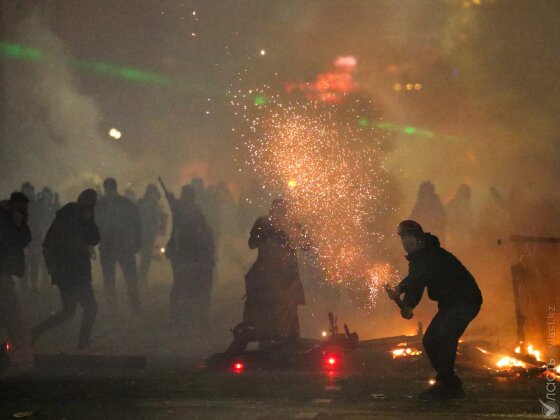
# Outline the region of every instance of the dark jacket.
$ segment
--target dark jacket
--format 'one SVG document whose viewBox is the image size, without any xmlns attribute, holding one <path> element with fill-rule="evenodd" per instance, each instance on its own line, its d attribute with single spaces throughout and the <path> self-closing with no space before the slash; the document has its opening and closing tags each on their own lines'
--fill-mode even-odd
<svg viewBox="0 0 560 420">
<path fill-rule="evenodd" d="M 423 294 L 424 288 L 428 288 L 428 295 L 430 299 L 438 302 L 439 309 L 443 309 L 458 305 L 478 306 L 482 304 L 482 296 L 475 279 L 456 257 L 441 247 L 437 237 L 426 232 L 421 239 L 424 246 L 406 257 L 409 262 L 409 274 L 399 285 L 400 291 L 404 293 L 404 305 L 414 308 L 419 303 Z"/>
<path fill-rule="evenodd" d="M 121 195 L 117 195 L 113 197 L 106 196 L 101 198 L 97 203 L 95 209 L 95 217 L 102 238 L 100 246 L 101 251 L 115 252 L 134 253 L 138 252 L 141 246 L 142 229 L 139 214 L 136 205 L 129 199 Z"/>
<path fill-rule="evenodd" d="M 178 258 L 185 262 L 199 264 L 208 267 L 214 267 L 215 263 L 215 245 L 213 232 L 199 208 L 195 204 L 189 205 L 185 205 L 183 201 L 170 196 L 168 200 L 172 215 L 172 231 L 167 245 L 166 254 L 170 259 Z"/>
<path fill-rule="evenodd" d="M 43 245 L 43 253 L 47 268 L 52 277 L 53 284 L 59 284 L 63 282 L 84 283 L 91 283 L 91 264 L 89 247 L 100 243 L 100 235 L 94 220 L 85 221 L 80 218 L 78 207 L 76 203 L 68 203 L 57 212 L 55 218 L 47 232 Z"/>
<path fill-rule="evenodd" d="M 31 233 L 28 225 L 25 223 L 18 227 L 13 222 L 13 216 L 12 211 L 8 206 L 8 202 L 4 201 L 0 203 L 0 273 L 22 277 L 25 270 L 25 259 L 23 250 L 32 241 Z"/>
<path fill-rule="evenodd" d="M 301 304 L 305 303 L 303 288 L 299 274 L 296 247 L 285 232 L 277 228 L 271 223 L 270 218 L 265 216 L 257 219 L 250 233 L 248 244 L 251 249 L 258 248 L 257 260 L 246 275 L 246 290 L 248 299 L 254 295 L 261 294 L 263 288 L 272 293 L 277 287 L 286 297 L 286 301 Z"/>
</svg>

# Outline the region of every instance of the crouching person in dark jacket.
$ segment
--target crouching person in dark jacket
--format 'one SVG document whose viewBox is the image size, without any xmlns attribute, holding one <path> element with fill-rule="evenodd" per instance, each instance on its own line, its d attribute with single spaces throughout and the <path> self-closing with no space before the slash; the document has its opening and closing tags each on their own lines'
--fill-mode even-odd
<svg viewBox="0 0 560 420">
<path fill-rule="evenodd" d="M 456 376 L 454 368 L 459 339 L 479 311 L 482 303 L 482 296 L 475 279 L 456 257 L 441 247 L 437 237 L 424 232 L 418 222 L 407 220 L 400 223 L 398 229 L 409 263 L 409 275 L 394 289 L 388 289 L 389 296 L 399 304 L 403 318 L 412 319 L 412 309 L 418 305 L 426 287 L 430 299 L 438 302 L 438 311 L 427 329 L 423 339 L 424 348 L 429 359 L 437 374 L 435 384 L 420 395 L 420 399 L 431 400 L 458 398 L 464 397 L 464 393 L 460 379 Z"/>
<path fill-rule="evenodd" d="M 97 245 L 100 241 L 100 236 L 94 220 L 94 208 L 97 201 L 97 193 L 92 189 L 87 189 L 79 195 L 77 202 L 67 204 L 59 210 L 46 235 L 43 245 L 43 253 L 47 269 L 54 285 L 58 286 L 63 306 L 62 310 L 48 318 L 32 330 L 32 340 L 35 341 L 46 331 L 73 318 L 78 303 L 83 307 L 83 313 L 78 348 L 83 349 L 88 345 L 97 313 L 97 305 L 91 284 L 92 279 L 89 247 Z"/>
<path fill-rule="evenodd" d="M 3 321 L 7 330 L 9 339 L 20 345 L 22 331 L 19 301 L 12 276 L 23 277 L 25 267 L 24 248 L 30 243 L 32 238 L 27 221 L 29 199 L 22 192 L 13 192 L 9 200 L 0 201 L 0 317 Z"/>
</svg>

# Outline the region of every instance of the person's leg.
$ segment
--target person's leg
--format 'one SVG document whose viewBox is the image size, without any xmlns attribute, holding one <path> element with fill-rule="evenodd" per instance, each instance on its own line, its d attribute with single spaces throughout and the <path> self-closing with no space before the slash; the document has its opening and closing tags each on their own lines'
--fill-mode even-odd
<svg viewBox="0 0 560 420">
<path fill-rule="evenodd" d="M 152 255 L 155 243 L 155 236 L 153 239 L 151 237 L 147 238 L 143 238 L 143 243 L 140 251 L 138 273 L 140 281 L 143 284 L 147 283 L 148 279 L 148 273 L 151 265 L 152 259 Z"/>
<path fill-rule="evenodd" d="M 100 247 L 100 261 L 102 270 L 104 286 L 104 295 L 106 303 L 111 311 L 114 312 L 117 310 L 116 277 L 116 265 L 117 259 L 114 250 L 110 249 L 111 248 Z"/>
<path fill-rule="evenodd" d="M 188 286 L 187 288 L 188 280 L 187 265 L 179 257 L 175 257 L 172 259 L 173 279 L 173 283 L 170 295 L 170 317 L 172 322 L 178 326 L 186 330 L 188 326 L 189 319 L 188 312 Z"/>
<path fill-rule="evenodd" d="M 78 300 L 83 309 L 83 314 L 80 331 L 78 348 L 81 349 L 85 348 L 88 344 L 90 339 L 97 313 L 98 307 L 91 284 L 86 284 L 88 285 L 81 286 L 78 292 Z"/>
<path fill-rule="evenodd" d="M 439 335 L 440 337 L 437 358 L 437 369 L 438 377 L 445 385 L 456 386 L 460 383 L 454 369 L 458 344 L 460 338 L 469 324 L 479 312 L 479 307 L 473 308 L 458 306 L 446 312 L 439 327 Z"/>
<path fill-rule="evenodd" d="M 138 287 L 138 276 L 136 264 L 135 254 L 130 252 L 126 252 L 119 255 L 119 263 L 121 267 L 127 288 L 129 303 L 133 313 L 137 316 L 140 312 L 140 303 Z"/>
<path fill-rule="evenodd" d="M 8 338 L 10 341 L 18 343 L 21 339 L 22 333 L 21 310 L 14 280 L 10 275 L 6 274 L 0 273 L 0 313 L 2 314 L 8 334 Z"/>
<path fill-rule="evenodd" d="M 38 287 L 39 269 L 41 255 L 40 253 L 40 249 L 33 249 L 30 254 L 29 267 L 28 266 L 29 271 L 29 275 L 30 283 L 32 291 L 36 292 Z"/>
<path fill-rule="evenodd" d="M 472 319 L 475 317 L 480 308 L 466 308 L 457 306 L 450 309 L 439 311 L 428 329 L 424 338 L 424 346 L 427 354 L 437 373 L 436 380 L 436 384 L 420 395 L 420 399 L 439 399 L 460 398 L 464 396 L 464 393 L 460 379 L 455 374 L 454 367 L 459 339 Z"/>
<path fill-rule="evenodd" d="M 431 322 L 426 331 L 423 338 L 423 346 L 426 354 L 432 366 L 436 372 L 436 374 L 438 370 L 437 365 L 438 360 L 439 338 L 439 332 L 441 321 L 441 314 L 439 311 L 434 317 Z"/>
<path fill-rule="evenodd" d="M 438 311 L 427 328 L 423 338 L 423 345 L 425 353 L 437 375 L 438 369 L 438 354 L 440 338 L 440 327 L 442 320 L 442 314 Z M 419 398 L 425 400 L 436 399 L 440 399 L 440 388 L 443 386 L 441 381 L 436 375 L 436 383 L 428 388 L 419 395 Z"/>
<path fill-rule="evenodd" d="M 78 301 L 76 290 L 73 286 L 59 286 L 59 288 L 62 304 L 62 309 L 58 312 L 50 316 L 38 325 L 32 329 L 32 342 L 36 341 L 44 332 L 72 319 L 75 314 Z"/>
<path fill-rule="evenodd" d="M 213 268 L 204 267 L 202 268 L 201 277 L 200 302 L 199 308 L 200 330 L 203 335 L 208 336 L 210 333 L 211 324 L 210 326 L 211 299 L 213 282 Z"/>
</svg>

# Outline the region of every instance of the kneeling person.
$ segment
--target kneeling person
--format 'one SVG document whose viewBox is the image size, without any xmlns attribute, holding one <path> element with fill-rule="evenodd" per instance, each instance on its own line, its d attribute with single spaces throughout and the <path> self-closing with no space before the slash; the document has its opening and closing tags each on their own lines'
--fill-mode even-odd
<svg viewBox="0 0 560 420">
<path fill-rule="evenodd" d="M 409 262 L 409 274 L 396 288 L 388 290 L 389 296 L 399 304 L 402 316 L 408 319 L 412 318 L 412 309 L 420 303 L 425 287 L 431 300 L 438 301 L 438 311 L 425 333 L 423 343 L 426 353 L 437 374 L 435 384 L 420 395 L 420 399 L 441 399 L 460 398 L 464 396 L 462 385 L 454 370 L 458 342 L 468 325 L 478 315 L 482 302 L 482 296 L 475 279 L 456 257 L 441 247 L 437 237 L 424 232 L 418 222 L 407 220 L 399 224 L 398 231 Z"/>
<path fill-rule="evenodd" d="M 79 339 L 78 348 L 82 349 L 87 347 L 97 313 L 97 305 L 91 284 L 92 279 L 89 247 L 97 245 L 101 239 L 93 217 L 97 196 L 95 190 L 87 189 L 80 194 L 76 203 L 68 203 L 58 212 L 46 235 L 43 245 L 43 253 L 48 271 L 51 276 L 53 284 L 58 286 L 62 300 L 63 308 L 58 312 L 48 318 L 32 330 L 32 337 L 33 341 L 37 340 L 42 333 L 73 318 L 78 302 L 84 309 Z"/>
</svg>

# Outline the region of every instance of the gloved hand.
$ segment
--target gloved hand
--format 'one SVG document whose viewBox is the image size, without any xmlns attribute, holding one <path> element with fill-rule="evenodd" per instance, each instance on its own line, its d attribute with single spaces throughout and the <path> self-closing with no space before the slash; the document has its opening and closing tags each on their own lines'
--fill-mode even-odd
<svg viewBox="0 0 560 420">
<path fill-rule="evenodd" d="M 412 308 L 408 307 L 402 307 L 401 310 L 401 316 L 405 319 L 410 319 L 413 317 L 413 313 Z"/>
</svg>

